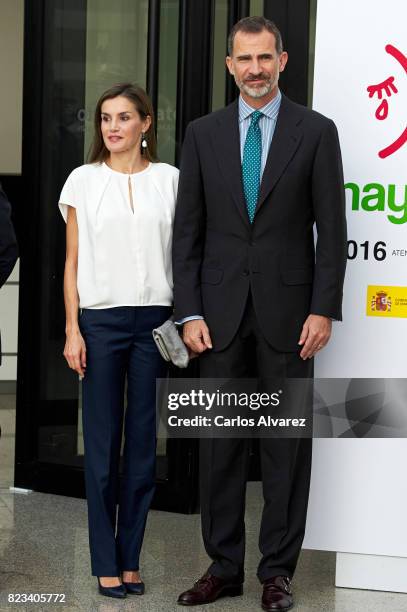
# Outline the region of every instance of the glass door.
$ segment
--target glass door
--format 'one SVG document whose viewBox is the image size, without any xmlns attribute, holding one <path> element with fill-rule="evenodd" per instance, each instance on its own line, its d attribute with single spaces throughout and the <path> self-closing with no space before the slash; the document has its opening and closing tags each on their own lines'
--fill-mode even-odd
<svg viewBox="0 0 407 612">
<path fill-rule="evenodd" d="M 40 0 L 26 3 L 26 38 L 25 42 L 23 179 L 28 210 L 24 222 L 21 255 L 21 277 L 15 483 L 19 487 L 74 496 L 84 496 L 83 449 L 81 418 L 81 386 L 77 376 L 68 368 L 62 355 L 64 340 L 63 274 L 65 254 L 65 227 L 57 207 L 61 187 L 72 169 L 85 163 L 92 136 L 94 107 L 100 94 L 114 83 L 130 81 L 146 87 L 148 67 L 155 67 L 159 158 L 169 163 L 175 163 L 177 91 L 179 2 L 175 0 L 157 2 L 145 0 L 72 0 L 68 3 L 62 0 Z M 157 487 L 153 507 L 171 511 L 190 512 L 197 508 L 197 447 L 194 441 L 159 439 L 157 447 Z M 158 39 L 152 47 L 152 26 Z M 154 7 L 158 14 L 152 24 Z"/>
</svg>

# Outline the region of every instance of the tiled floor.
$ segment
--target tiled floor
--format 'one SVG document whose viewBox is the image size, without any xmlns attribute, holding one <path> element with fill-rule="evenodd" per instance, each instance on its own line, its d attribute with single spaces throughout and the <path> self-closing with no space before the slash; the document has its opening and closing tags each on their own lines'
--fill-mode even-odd
<svg viewBox="0 0 407 612">
<path fill-rule="evenodd" d="M 178 594 L 192 584 L 207 567 L 208 561 L 201 542 L 199 515 L 188 516 L 154 511 L 150 512 L 142 556 L 142 575 L 146 583 L 146 593 L 143 597 L 129 596 L 124 602 L 107 599 L 97 595 L 96 580 L 90 574 L 86 519 L 86 504 L 83 500 L 37 493 L 27 495 L 11 493 L 8 488 L 12 474 L 14 437 L 13 399 L 0 394 L 0 421 L 3 432 L 0 448 L 0 611 L 20 610 L 38 612 L 48 610 L 111 612 L 133 610 L 144 612 L 170 612 L 183 609 L 175 604 Z M 334 588 L 335 554 L 325 552 L 303 551 L 293 585 L 297 603 L 294 609 L 299 612 L 358 612 L 391 610 L 395 612 L 407 612 L 407 595 Z M 259 555 L 257 547 L 258 530 L 261 508 L 261 493 L 259 483 L 250 483 L 248 488 L 246 525 L 247 533 L 246 578 L 244 596 L 221 600 L 211 605 L 194 607 L 195 612 L 252 612 L 260 609 L 261 588 L 255 576 Z M 42 593 L 65 594 L 66 604 L 18 604 L 8 602 L 10 595 L 17 593 Z"/>
<path fill-rule="evenodd" d="M 3 488 L 0 492 L 0 612 L 15 610 L 61 610 L 110 612 L 132 610 L 143 612 L 168 612 L 182 609 L 175 604 L 178 593 L 189 587 L 207 566 L 207 559 L 201 543 L 198 515 L 187 516 L 154 511 L 150 512 L 142 558 L 142 574 L 148 587 L 143 597 L 130 597 L 123 602 L 106 599 L 96 593 L 96 579 L 90 576 L 86 521 L 86 503 L 81 500 L 37 493 L 27 495 L 13 494 Z M 401 612 L 407 611 L 407 595 L 334 588 L 334 553 L 303 551 L 294 584 L 298 612 L 365 612 L 369 610 Z M 261 591 L 255 575 L 259 554 L 257 548 L 257 529 L 260 512 L 260 491 L 257 483 L 250 483 L 248 492 L 246 581 L 244 597 L 221 600 L 214 604 L 194 608 L 194 610 L 239 612 L 260 610 L 259 601 Z M 8 603 L 8 596 L 13 593 L 65 593 L 66 604 L 39 605 L 20 605 Z"/>
</svg>

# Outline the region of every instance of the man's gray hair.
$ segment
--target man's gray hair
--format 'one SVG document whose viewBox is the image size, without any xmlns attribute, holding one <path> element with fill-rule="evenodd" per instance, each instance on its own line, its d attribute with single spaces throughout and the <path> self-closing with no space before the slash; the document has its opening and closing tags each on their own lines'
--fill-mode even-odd
<svg viewBox="0 0 407 612">
<path fill-rule="evenodd" d="M 231 57 L 233 53 L 233 48 L 234 38 L 237 32 L 254 33 L 259 33 L 266 30 L 275 36 L 276 44 L 276 50 L 279 56 L 283 51 L 283 43 L 281 34 L 274 22 L 261 16 L 253 16 L 249 17 L 246 17 L 242 19 L 233 26 L 228 37 L 228 53 Z"/>
</svg>

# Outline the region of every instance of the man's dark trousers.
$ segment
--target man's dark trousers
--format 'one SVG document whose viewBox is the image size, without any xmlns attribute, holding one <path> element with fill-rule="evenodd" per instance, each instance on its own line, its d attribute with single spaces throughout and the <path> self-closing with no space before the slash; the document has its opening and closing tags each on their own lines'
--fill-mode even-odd
<svg viewBox="0 0 407 612">
<path fill-rule="evenodd" d="M 274 437 L 259 439 L 264 503 L 259 539 L 259 546 L 262 556 L 258 569 L 258 579 L 262 582 L 273 576 L 284 575 L 292 577 L 299 555 L 304 534 L 311 468 L 312 440 L 308 438 L 284 438 Z M 201 440 L 200 450 L 201 512 L 203 537 L 206 550 L 212 561 L 209 571 L 216 576 L 241 582 L 244 577 L 245 529 L 244 520 L 246 483 L 248 473 L 250 438 L 205 438 Z M 267 392 L 267 379 L 286 378 L 308 378 L 313 376 L 313 359 L 304 361 L 299 356 L 299 352 L 284 353 L 274 350 L 261 333 L 250 294 L 243 318 L 237 334 L 227 348 L 219 352 L 206 352 L 200 358 L 200 374 L 202 378 L 249 378 L 253 372 L 253 367 L 249 370 L 249 355 L 255 355 L 255 369 L 260 382 L 259 390 Z"/>
</svg>

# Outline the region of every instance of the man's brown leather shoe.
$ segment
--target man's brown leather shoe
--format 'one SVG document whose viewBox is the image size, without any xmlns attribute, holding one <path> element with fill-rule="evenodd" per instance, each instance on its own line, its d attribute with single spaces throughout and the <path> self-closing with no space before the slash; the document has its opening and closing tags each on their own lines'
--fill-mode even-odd
<svg viewBox="0 0 407 612">
<path fill-rule="evenodd" d="M 191 589 L 184 592 L 179 596 L 177 604 L 188 606 L 207 604 L 215 601 L 219 598 L 226 596 L 232 597 L 242 595 L 243 593 L 243 585 L 238 583 L 234 583 L 212 575 L 207 572 L 197 581 Z"/>
<path fill-rule="evenodd" d="M 285 576 L 275 576 L 265 581 L 263 584 L 262 609 L 267 612 L 284 611 L 291 609 L 293 606 L 293 598 L 291 588 L 291 582 L 289 578 Z"/>
</svg>

